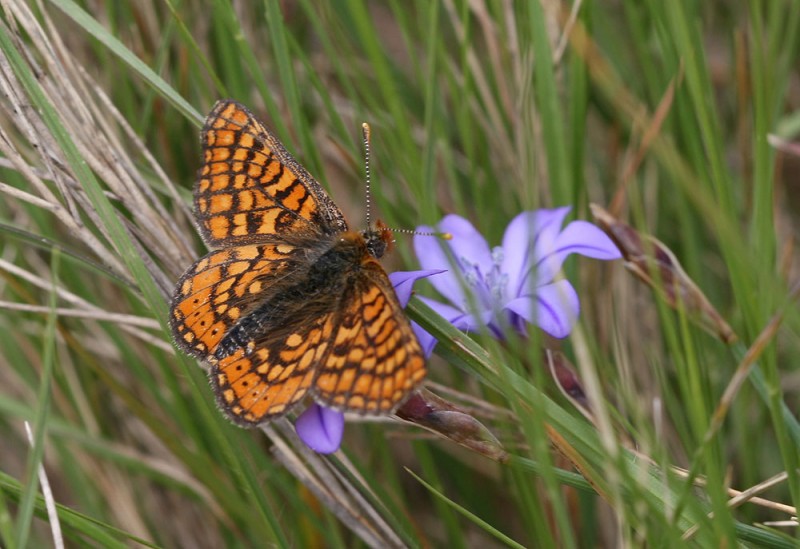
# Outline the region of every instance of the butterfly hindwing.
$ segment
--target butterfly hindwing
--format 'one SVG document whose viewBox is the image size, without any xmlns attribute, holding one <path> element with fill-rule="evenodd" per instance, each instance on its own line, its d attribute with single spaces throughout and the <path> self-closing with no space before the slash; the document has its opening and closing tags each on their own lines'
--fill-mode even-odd
<svg viewBox="0 0 800 549">
<path fill-rule="evenodd" d="M 254 425 L 286 413 L 309 393 L 317 373 L 317 364 L 326 351 L 326 330 L 330 330 L 331 315 L 314 318 L 296 326 L 297 330 L 279 337 L 271 337 L 267 331 L 256 343 L 250 352 L 243 348 L 212 365 L 211 378 L 220 405 L 237 424 Z"/>
<path fill-rule="evenodd" d="M 268 298 L 272 286 L 282 278 L 290 275 L 297 265 L 299 249 L 286 244 L 269 244 L 232 247 L 211 252 L 191 266 L 178 282 L 171 309 L 170 323 L 176 343 L 187 353 L 204 358 L 211 356 L 225 334 L 258 302 Z"/>
<path fill-rule="evenodd" d="M 365 261 L 353 286 L 342 296 L 337 325 L 332 336 L 330 347 L 315 382 L 316 399 L 325 405 L 339 409 L 370 415 L 391 413 L 426 376 L 425 359 L 421 348 L 407 318 L 404 314 L 389 279 L 377 261 L 370 258 Z"/>
</svg>

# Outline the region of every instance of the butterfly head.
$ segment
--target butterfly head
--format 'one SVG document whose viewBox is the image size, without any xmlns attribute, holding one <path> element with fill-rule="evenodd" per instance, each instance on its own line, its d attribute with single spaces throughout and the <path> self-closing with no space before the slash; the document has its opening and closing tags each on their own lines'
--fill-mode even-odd
<svg viewBox="0 0 800 549">
<path fill-rule="evenodd" d="M 367 249 L 372 256 L 379 259 L 389 250 L 392 248 L 393 243 L 392 232 L 380 219 L 377 224 L 376 228 L 369 228 L 361 232 L 366 244 Z"/>
</svg>

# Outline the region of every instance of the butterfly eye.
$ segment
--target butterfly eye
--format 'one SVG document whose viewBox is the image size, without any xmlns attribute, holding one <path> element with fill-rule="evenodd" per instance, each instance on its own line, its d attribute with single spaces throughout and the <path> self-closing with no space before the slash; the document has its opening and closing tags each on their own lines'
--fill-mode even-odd
<svg viewBox="0 0 800 549">
<path fill-rule="evenodd" d="M 368 235 L 366 241 L 367 248 L 369 252 L 373 257 L 377 258 L 381 258 L 385 254 L 387 247 L 386 243 L 380 234 L 373 232 Z"/>
</svg>

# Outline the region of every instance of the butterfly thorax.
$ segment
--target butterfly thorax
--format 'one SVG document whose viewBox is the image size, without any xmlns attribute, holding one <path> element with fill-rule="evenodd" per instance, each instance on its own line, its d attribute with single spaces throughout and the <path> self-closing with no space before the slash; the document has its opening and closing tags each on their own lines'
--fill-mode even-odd
<svg viewBox="0 0 800 549">
<path fill-rule="evenodd" d="M 263 301 L 245 314 L 238 321 L 224 336 L 215 350 L 214 357 L 218 360 L 226 357 L 243 348 L 248 356 L 253 346 L 253 341 L 267 333 L 280 332 L 293 324 L 292 320 L 303 317 L 308 318 L 323 316 L 339 308 L 338 302 L 330 296 L 343 298 L 353 292 L 363 269 L 375 268 L 377 255 L 370 249 L 370 242 L 361 232 L 345 231 L 334 236 L 323 246 L 319 241 L 310 251 L 306 272 L 298 271 L 289 281 L 276 284 L 269 289 Z M 371 236 L 373 245 L 380 254 L 386 250 L 386 244 L 375 230 Z"/>
<path fill-rule="evenodd" d="M 312 279 L 312 284 L 327 285 L 330 279 L 342 278 L 342 275 L 350 271 L 355 272 L 365 260 L 370 259 L 370 255 L 377 257 L 370 251 L 368 242 L 360 232 L 346 231 L 335 236 L 329 248 L 322 253 L 311 265 L 308 271 L 308 277 Z"/>
</svg>

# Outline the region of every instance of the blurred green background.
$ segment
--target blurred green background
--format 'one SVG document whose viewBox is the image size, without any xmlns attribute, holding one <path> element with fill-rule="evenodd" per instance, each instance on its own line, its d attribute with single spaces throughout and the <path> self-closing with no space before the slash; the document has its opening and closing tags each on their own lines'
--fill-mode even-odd
<svg viewBox="0 0 800 549">
<path fill-rule="evenodd" d="M 258 547 L 263 546 L 585 547 L 796 546 L 797 531 L 800 377 L 796 297 L 800 110 L 800 2 L 642 0 L 553 2 L 423 1 L 178 1 L 94 2 L 5 0 L 0 18 L 0 224 L 0 546 L 51 546 L 54 535 L 70 546 Z M 415 302 L 410 313 L 445 338 L 430 363 L 430 388 L 476 417 L 496 435 L 510 458 L 502 463 L 412 425 L 391 419 L 348 422 L 343 449 L 331 457 L 316 456 L 297 441 L 287 419 L 251 432 L 234 427 L 217 411 L 202 367 L 173 350 L 166 327 L 168 298 L 180 273 L 204 252 L 191 218 L 191 187 L 200 162 L 199 127 L 216 99 L 234 97 L 256 112 L 309 171 L 326 185 L 354 228 L 365 224 L 361 121 L 372 125 L 373 189 L 377 214 L 391 227 L 413 228 L 454 212 L 467 218 L 495 245 L 512 217 L 525 209 L 571 205 L 573 218 L 590 219 L 589 202 L 598 203 L 665 243 L 740 338 L 733 346 L 720 341 L 615 265 L 572 258 L 564 270 L 583 300 L 580 326 L 559 347 L 574 364 L 593 408 L 591 421 L 560 393 L 541 362 L 541 336 L 504 341 L 459 335 Z M 387 269 L 416 268 L 410 239 L 400 235 Z M 47 473 L 59 521 L 46 512 L 39 467 Z"/>
</svg>

